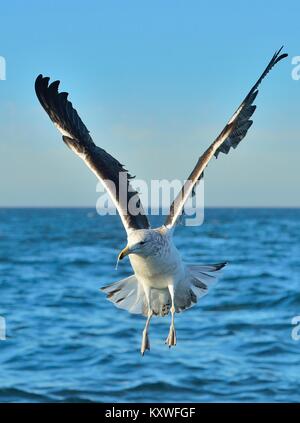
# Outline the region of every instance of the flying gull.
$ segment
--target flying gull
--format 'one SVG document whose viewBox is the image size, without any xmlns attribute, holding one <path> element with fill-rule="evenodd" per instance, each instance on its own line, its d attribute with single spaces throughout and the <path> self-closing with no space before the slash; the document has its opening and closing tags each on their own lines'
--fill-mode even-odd
<svg viewBox="0 0 300 423">
<path fill-rule="evenodd" d="M 136 314 L 142 314 L 147 317 L 142 337 L 141 350 L 142 356 L 150 346 L 148 334 L 150 321 L 153 315 L 166 316 L 171 312 L 171 324 L 166 342 L 169 347 L 177 345 L 174 319 L 175 313 L 179 313 L 195 305 L 200 297 L 204 296 L 216 280 L 226 263 L 189 265 L 184 263 L 179 252 L 173 242 L 174 229 L 182 217 L 184 205 L 189 196 L 193 196 L 196 185 L 203 176 L 204 170 L 213 157 L 217 158 L 220 153 L 228 154 L 231 148 L 236 148 L 246 134 L 252 123 L 251 117 L 257 107 L 253 103 L 258 93 L 258 87 L 264 78 L 277 62 L 286 57 L 288 54 L 281 54 L 282 47 L 272 58 L 264 71 L 219 135 L 202 155 L 179 193 L 171 205 L 169 214 L 161 227 L 152 229 L 143 209 L 137 192 L 133 189 L 130 183 L 132 177 L 122 164 L 103 149 L 95 145 L 87 129 L 69 100 L 67 93 L 58 91 L 60 81 L 55 81 L 49 84 L 49 78 L 38 75 L 35 84 L 35 90 L 40 103 L 62 135 L 63 140 L 68 147 L 81 158 L 106 188 L 118 212 L 127 233 L 127 245 L 120 253 L 118 258 L 121 260 L 128 255 L 134 272 L 131 276 L 102 288 L 108 298 L 117 307 Z M 126 201 L 121 199 L 120 173 L 125 174 Z M 139 213 L 134 213 L 129 205 L 132 201 L 139 205 Z"/>
</svg>

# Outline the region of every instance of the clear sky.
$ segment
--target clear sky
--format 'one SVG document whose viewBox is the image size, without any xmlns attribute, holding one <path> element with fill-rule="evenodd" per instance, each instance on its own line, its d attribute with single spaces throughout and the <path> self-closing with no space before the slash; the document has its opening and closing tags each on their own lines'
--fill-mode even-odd
<svg viewBox="0 0 300 423">
<path fill-rule="evenodd" d="M 300 82 L 292 79 L 292 56 L 300 56 L 300 1 L 242 1 L 144 0 L 68 1 L 13 0 L 1 3 L 0 53 L 7 61 L 7 79 L 0 82 L 0 206 L 94 206 L 97 198 L 95 178 L 80 160 L 69 151 L 36 99 L 33 87 L 35 78 L 40 73 L 62 81 L 62 89 L 69 92 L 71 100 L 89 129 L 96 143 L 117 157 L 134 174 L 147 180 L 154 178 L 186 178 L 200 155 L 219 132 L 263 69 L 275 50 L 283 44 L 290 56 L 273 70 L 261 86 L 252 128 L 237 150 L 212 162 L 205 176 L 205 197 L 207 206 L 300 206 L 299 186 L 300 170 Z"/>
</svg>

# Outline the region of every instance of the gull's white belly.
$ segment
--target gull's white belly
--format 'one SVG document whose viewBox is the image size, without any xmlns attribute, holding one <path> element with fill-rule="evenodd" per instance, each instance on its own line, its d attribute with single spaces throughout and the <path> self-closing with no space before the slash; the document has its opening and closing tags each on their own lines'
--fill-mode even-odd
<svg viewBox="0 0 300 423">
<path fill-rule="evenodd" d="M 170 285 L 175 285 L 184 277 L 185 271 L 181 258 L 177 250 L 171 252 L 174 254 L 165 256 L 156 256 L 142 257 L 134 254 L 130 256 L 130 261 L 136 276 L 140 282 L 152 288 L 161 289 L 167 288 Z"/>
</svg>

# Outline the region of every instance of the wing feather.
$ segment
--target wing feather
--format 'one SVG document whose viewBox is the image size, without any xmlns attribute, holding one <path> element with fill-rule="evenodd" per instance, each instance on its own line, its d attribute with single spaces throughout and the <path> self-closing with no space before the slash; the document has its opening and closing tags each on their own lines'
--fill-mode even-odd
<svg viewBox="0 0 300 423">
<path fill-rule="evenodd" d="M 258 88 L 263 79 L 267 75 L 274 65 L 287 56 L 287 54 L 280 54 L 283 47 L 275 53 L 260 77 L 251 89 L 222 131 L 215 140 L 199 159 L 195 167 L 179 193 L 171 205 L 169 214 L 165 222 L 165 226 L 172 228 L 178 223 L 183 213 L 184 205 L 189 195 L 193 195 L 196 185 L 203 176 L 204 170 L 213 156 L 217 158 L 220 153 L 228 154 L 231 148 L 235 149 L 246 135 L 253 122 L 251 119 L 250 119 L 255 111 L 256 107 L 253 103 L 258 93 Z"/>
<path fill-rule="evenodd" d="M 149 223 L 141 205 L 138 193 L 134 190 L 130 184 L 132 177 L 121 163 L 103 149 L 95 145 L 90 135 L 88 130 L 69 100 L 66 92 L 58 92 L 59 85 L 60 81 L 55 81 L 49 84 L 50 78 L 39 75 L 36 80 L 35 85 L 36 94 L 40 103 L 54 124 L 61 133 L 65 144 L 81 158 L 103 184 L 110 195 L 118 211 L 125 228 L 127 232 L 133 229 L 142 229 L 149 228 Z M 129 209 L 129 200 L 131 204 L 136 204 L 138 208 L 136 213 Z M 115 189 L 111 189 L 113 184 Z"/>
</svg>

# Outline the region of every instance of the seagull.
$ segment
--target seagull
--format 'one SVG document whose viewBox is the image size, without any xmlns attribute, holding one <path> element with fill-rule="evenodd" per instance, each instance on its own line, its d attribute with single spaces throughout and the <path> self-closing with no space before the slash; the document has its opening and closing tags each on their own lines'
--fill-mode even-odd
<svg viewBox="0 0 300 423">
<path fill-rule="evenodd" d="M 185 264 L 173 241 L 174 229 L 184 216 L 184 205 L 188 198 L 194 195 L 196 186 L 203 177 L 205 168 L 213 157 L 217 158 L 220 153 L 228 154 L 232 147 L 234 150 L 245 136 L 252 123 L 251 117 L 256 109 L 254 101 L 258 93 L 259 85 L 275 64 L 287 56 L 287 54 L 281 54 L 282 47 L 273 56 L 264 71 L 218 136 L 200 157 L 189 177 L 183 185 L 181 190 L 170 206 L 170 210 L 163 225 L 157 228 L 152 228 L 142 206 L 138 193 L 131 185 L 132 177 L 120 162 L 103 149 L 94 143 L 87 128 L 68 99 L 68 93 L 58 91 L 60 81 L 50 82 L 50 78 L 39 75 L 35 82 L 35 89 L 38 100 L 54 124 L 61 133 L 63 141 L 75 154 L 79 156 L 103 184 L 111 198 L 118 212 L 127 234 L 127 245 L 119 254 L 118 261 L 128 256 L 134 272 L 131 276 L 100 288 L 107 294 L 107 298 L 117 307 L 135 314 L 143 314 L 147 319 L 142 335 L 141 354 L 150 349 L 149 334 L 149 327 L 152 316 L 165 316 L 171 314 L 171 321 L 166 343 L 169 347 L 176 346 L 175 315 L 195 305 L 215 283 L 226 263 L 210 264 Z M 122 195 L 120 174 L 125 175 L 124 184 L 126 196 Z M 130 206 L 131 202 L 138 206 L 138 214 Z"/>
</svg>

